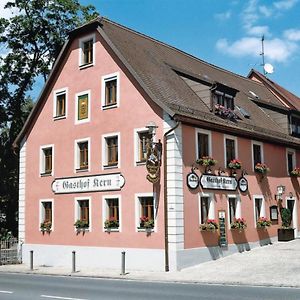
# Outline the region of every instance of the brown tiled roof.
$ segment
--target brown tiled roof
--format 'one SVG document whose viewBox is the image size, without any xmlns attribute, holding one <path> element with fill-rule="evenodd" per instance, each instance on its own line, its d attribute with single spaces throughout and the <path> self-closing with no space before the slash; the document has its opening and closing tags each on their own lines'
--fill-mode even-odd
<svg viewBox="0 0 300 300">
<path fill-rule="evenodd" d="M 254 77 L 261 82 L 269 89 L 272 91 L 281 98 L 290 109 L 293 109 L 300 110 L 300 98 L 295 95 L 284 88 L 275 82 L 265 76 L 256 70 L 252 69 L 249 74 L 248 77 L 250 78 Z"/>
<path fill-rule="evenodd" d="M 208 63 L 175 48 L 113 22 L 105 18 L 98 18 L 88 24 L 77 29 L 70 33 L 70 39 L 65 45 L 69 45 L 71 40 L 83 32 L 96 28 L 106 44 L 121 61 L 134 78 L 151 99 L 174 117 L 182 117 L 187 122 L 200 121 L 211 126 L 216 126 L 226 131 L 249 135 L 257 136 L 263 139 L 272 137 L 280 142 L 300 146 L 300 141 L 286 134 L 282 128 L 277 124 L 259 107 L 250 99 L 257 100 L 253 95 L 257 95 L 262 101 L 283 107 L 283 105 L 273 93 L 261 83 L 233 73 Z M 238 90 L 234 103 L 246 110 L 252 116 L 248 118 L 242 117 L 236 123 L 216 116 L 204 102 L 187 84 L 178 74 L 177 71 L 191 75 L 196 79 L 207 81 L 207 85 L 217 82 L 234 89 Z M 61 53 L 33 111 L 16 141 L 15 145 L 19 144 L 28 129 L 44 99 L 51 82 L 51 78 L 55 76 L 55 71 L 67 51 L 66 46 Z"/>
</svg>

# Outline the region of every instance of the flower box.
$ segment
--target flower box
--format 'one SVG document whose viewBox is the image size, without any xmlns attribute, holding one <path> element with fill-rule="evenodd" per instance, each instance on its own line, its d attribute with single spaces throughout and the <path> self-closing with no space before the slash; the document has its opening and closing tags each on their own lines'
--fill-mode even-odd
<svg viewBox="0 0 300 300">
<path fill-rule="evenodd" d="M 244 218 L 236 218 L 230 225 L 231 229 L 234 230 L 236 229 L 240 231 L 246 229 L 247 227 L 247 226 L 246 222 Z"/>
<path fill-rule="evenodd" d="M 271 221 L 264 217 L 260 217 L 257 222 L 257 228 L 259 228 L 266 229 L 266 228 L 271 226 L 272 222 Z"/>
<path fill-rule="evenodd" d="M 300 175 L 300 168 L 297 167 L 295 168 L 290 172 L 290 176 L 293 177 L 299 177 Z"/>
<path fill-rule="evenodd" d="M 108 219 L 104 222 L 104 228 L 109 231 L 109 229 L 118 229 L 119 227 L 119 222 L 116 218 L 112 217 Z"/>
<path fill-rule="evenodd" d="M 143 216 L 141 217 L 140 218 L 140 225 L 139 229 L 150 229 L 152 232 L 152 230 L 154 227 L 154 220 L 149 218 L 150 217 Z"/>
<path fill-rule="evenodd" d="M 223 118 L 228 119 L 232 121 L 236 121 L 239 117 L 237 115 L 233 110 L 226 108 L 223 106 L 219 104 L 216 104 L 215 107 L 215 114 L 221 116 Z"/>
<path fill-rule="evenodd" d="M 52 223 L 49 221 L 45 221 L 40 224 L 40 229 L 43 233 L 45 232 L 50 233 L 52 229 Z"/>
<path fill-rule="evenodd" d="M 216 231 L 219 227 L 218 222 L 217 224 L 216 220 L 212 219 L 208 219 L 205 223 L 201 224 L 200 225 L 199 227 L 200 231 L 207 231 L 212 232 Z"/>
<path fill-rule="evenodd" d="M 254 170 L 255 172 L 263 175 L 267 174 L 270 170 L 267 166 L 266 164 L 261 163 L 257 163 L 254 168 Z"/>
<path fill-rule="evenodd" d="M 89 223 L 86 221 L 78 220 L 74 223 L 75 229 L 76 227 L 77 232 L 81 232 L 81 231 L 85 232 L 89 227 Z"/>
<path fill-rule="evenodd" d="M 196 160 L 196 163 L 203 166 L 207 167 L 210 166 L 214 166 L 217 162 L 216 160 L 211 157 L 207 156 L 205 156 L 201 157 L 202 158 Z"/>
<path fill-rule="evenodd" d="M 241 169 L 242 165 L 240 161 L 238 159 L 234 159 L 230 161 L 228 165 L 228 168 L 231 169 L 238 170 L 236 169 Z"/>
<path fill-rule="evenodd" d="M 289 228 L 285 229 L 287 228 L 279 228 L 277 229 L 278 235 L 278 241 L 288 241 L 293 240 L 295 239 L 294 234 L 294 230 L 293 228 Z"/>
</svg>

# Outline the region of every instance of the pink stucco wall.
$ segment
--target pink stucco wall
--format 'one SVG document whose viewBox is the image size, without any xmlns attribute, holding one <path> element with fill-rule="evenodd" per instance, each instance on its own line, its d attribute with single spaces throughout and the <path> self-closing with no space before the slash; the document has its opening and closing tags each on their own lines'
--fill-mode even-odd
<svg viewBox="0 0 300 300">
<path fill-rule="evenodd" d="M 134 166 L 134 128 L 143 128 L 149 121 L 153 121 L 158 125 L 157 138 L 162 139 L 162 111 L 154 104 L 149 105 L 148 101 L 136 88 L 131 78 L 126 74 L 120 64 L 113 60 L 96 35 L 96 65 L 79 71 L 78 63 L 79 51 L 77 38 L 73 41 L 65 62 L 58 74 L 44 105 L 38 116 L 27 138 L 26 159 L 26 213 L 25 218 L 26 226 L 25 237 L 26 243 L 41 244 L 81 245 L 109 247 L 115 246 L 149 248 L 163 248 L 163 222 L 162 189 L 159 196 L 159 203 L 160 207 L 157 218 L 157 231 L 148 236 L 143 232 L 135 232 L 135 193 L 153 193 L 153 185 L 146 180 L 146 165 Z M 100 192 L 77 194 L 54 195 L 51 189 L 51 184 L 54 178 L 121 172 L 127 181 L 121 191 L 111 192 Z M 102 195 L 121 195 L 122 207 L 122 233 L 110 233 L 102 232 L 103 221 L 102 214 Z M 102 154 L 101 135 L 114 132 L 120 132 L 120 143 L 121 149 L 119 156 L 122 167 L 109 170 L 102 170 Z M 120 72 L 120 107 L 101 111 L 101 77 L 116 72 Z M 91 197 L 92 231 L 77 235 L 74 229 L 74 212 L 75 198 L 84 196 Z M 74 140 L 88 137 L 91 141 L 91 155 L 90 172 L 74 173 Z M 54 229 L 50 235 L 39 232 L 39 203 L 40 199 L 54 199 Z M 75 94 L 87 90 L 91 90 L 91 111 L 90 122 L 82 124 L 75 125 Z M 39 161 L 40 145 L 54 144 L 54 176 L 40 178 L 39 173 Z M 68 108 L 67 119 L 53 120 L 53 90 L 68 87 Z"/>
<path fill-rule="evenodd" d="M 277 235 L 277 229 L 281 222 L 275 223 L 267 230 L 256 229 L 255 226 L 253 195 L 262 195 L 265 199 L 266 217 L 270 219 L 269 207 L 277 204 L 275 199 L 276 187 L 281 184 L 285 186 L 286 190 L 283 196 L 285 205 L 285 199 L 291 191 L 295 199 L 295 209 L 297 209 L 299 223 L 299 183 L 297 179 L 287 176 L 286 155 L 286 147 L 275 145 L 268 143 L 263 143 L 264 155 L 264 161 L 271 169 L 267 176 L 261 181 L 260 176 L 253 172 L 252 165 L 251 140 L 237 137 L 238 151 L 238 157 L 242 162 L 242 169 L 246 170 L 248 174 L 246 176 L 249 186 L 248 192 L 242 194 L 239 190 L 235 191 L 207 190 L 200 187 L 195 190 L 191 190 L 184 184 L 184 245 L 185 249 L 206 246 L 214 246 L 218 245 L 218 233 L 204 232 L 199 232 L 199 193 L 204 192 L 214 193 L 215 209 L 215 219 L 218 219 L 218 210 L 225 210 L 226 214 L 226 228 L 228 243 L 233 244 L 252 242 L 273 237 Z M 240 233 L 229 229 L 228 218 L 228 195 L 236 194 L 240 195 L 242 216 L 247 222 L 247 228 L 244 232 Z M 192 166 L 196 159 L 196 151 L 195 128 L 191 126 L 183 126 L 184 178 L 190 171 Z M 222 133 L 211 131 L 212 147 L 212 156 L 219 162 L 213 168 L 215 175 L 220 167 L 224 171 L 224 134 Z M 203 173 L 204 169 L 200 167 L 196 172 L 199 176 Z M 300 161 L 299 153 L 296 154 L 296 163 Z M 242 174 L 239 169 L 237 179 Z"/>
</svg>

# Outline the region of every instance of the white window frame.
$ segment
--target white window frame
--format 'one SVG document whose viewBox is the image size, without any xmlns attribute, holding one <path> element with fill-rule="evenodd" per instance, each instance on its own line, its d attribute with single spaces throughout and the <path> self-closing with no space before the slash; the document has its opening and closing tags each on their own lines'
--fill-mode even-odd
<svg viewBox="0 0 300 300">
<path fill-rule="evenodd" d="M 40 227 L 41 223 L 44 222 L 45 214 L 44 206 L 43 203 L 50 202 L 52 203 L 52 214 L 51 227 L 51 231 L 54 231 L 54 199 L 40 199 L 39 202 L 39 223 L 38 225 L 39 231 L 42 231 Z"/>
<path fill-rule="evenodd" d="M 78 63 L 79 65 L 79 69 L 83 69 L 88 67 L 93 66 L 96 64 L 96 53 L 95 49 L 96 43 L 95 44 L 96 38 L 95 34 L 90 34 L 92 35 L 89 35 L 79 39 L 79 59 Z M 93 41 L 93 59 L 92 63 L 86 64 L 83 63 L 83 47 L 84 43 L 92 39 Z"/>
<path fill-rule="evenodd" d="M 199 220 L 199 224 L 201 224 L 201 216 L 202 218 L 201 211 L 201 198 L 203 197 L 207 197 L 209 200 L 209 204 L 208 219 L 215 219 L 215 204 L 214 195 L 213 193 L 209 193 L 201 192 L 200 194 L 199 192 L 198 202 L 198 206 L 199 214 L 198 212 Z"/>
<path fill-rule="evenodd" d="M 296 166 L 296 153 L 295 149 L 290 148 L 286 148 L 286 168 L 288 177 L 290 174 L 289 175 L 288 164 L 288 154 L 291 153 L 293 154 L 293 170 Z"/>
<path fill-rule="evenodd" d="M 265 199 L 263 195 L 253 195 L 253 210 L 254 224 L 255 228 L 257 227 L 256 222 L 257 222 L 256 220 L 255 201 L 256 203 L 255 199 L 259 199 L 263 200 L 261 201 L 261 205 L 260 216 L 258 217 L 266 217 L 266 210 Z"/>
<path fill-rule="evenodd" d="M 118 107 L 120 106 L 120 74 L 119 72 L 115 72 L 101 77 L 101 109 L 104 110 L 105 110 Z M 108 106 L 105 105 L 106 87 L 105 89 L 106 82 L 113 80 L 117 79 L 117 91 L 116 104 Z"/>
<path fill-rule="evenodd" d="M 90 122 L 91 118 L 91 90 L 87 90 L 75 94 L 75 125 L 85 123 Z M 78 101 L 80 96 L 86 95 L 87 94 L 88 96 L 88 118 L 81 120 L 78 119 Z"/>
<path fill-rule="evenodd" d="M 234 158 L 237 159 L 238 159 L 238 142 L 237 137 L 229 135 L 224 135 L 224 142 L 223 140 L 224 146 L 224 167 L 227 168 L 226 159 L 226 139 L 229 139 L 234 140 L 235 146 L 235 153 Z"/>
<path fill-rule="evenodd" d="M 146 162 L 140 162 L 139 159 L 140 148 L 139 134 L 141 133 L 145 133 L 149 132 L 149 129 L 145 127 L 141 128 L 135 128 L 134 131 L 134 166 L 145 165 Z"/>
<path fill-rule="evenodd" d="M 89 226 L 87 229 L 90 233 L 92 230 L 92 203 L 91 198 L 90 196 L 87 196 L 83 197 L 75 197 L 74 200 L 74 224 L 75 224 L 76 221 L 79 220 L 80 214 L 80 208 L 79 201 L 86 200 L 90 201 L 89 202 Z M 74 225 L 74 228 L 75 233 L 77 230 Z"/>
<path fill-rule="evenodd" d="M 227 202 L 228 220 L 228 225 L 230 229 L 230 212 L 229 199 L 234 198 L 236 202 L 236 207 L 235 216 L 236 220 L 238 218 L 242 218 L 241 200 L 240 196 L 236 194 L 228 194 L 227 197 Z"/>
<path fill-rule="evenodd" d="M 67 118 L 68 109 L 68 88 L 66 87 L 64 88 L 58 89 L 53 91 L 53 119 L 56 120 L 63 119 Z M 65 115 L 63 116 L 56 116 L 57 104 L 57 96 L 62 95 L 60 94 L 65 94 Z"/>
<path fill-rule="evenodd" d="M 117 229 L 111 229 L 111 231 L 120 232 L 122 232 L 122 206 L 121 195 L 119 194 L 115 195 L 104 195 L 102 198 L 102 221 L 103 219 L 102 226 L 102 231 L 104 232 L 108 231 L 108 230 L 104 228 L 104 223 L 105 221 L 108 217 L 108 209 L 107 200 L 112 199 L 118 199 L 119 209 L 119 228 Z"/>
<path fill-rule="evenodd" d="M 252 169 L 253 173 L 255 171 L 254 168 L 254 156 L 253 145 L 259 145 L 261 150 L 261 163 L 264 163 L 264 150 L 263 143 L 261 142 L 256 141 L 252 140 L 251 143 L 251 149 L 252 165 Z"/>
<path fill-rule="evenodd" d="M 103 134 L 101 139 L 102 141 L 102 170 L 120 168 L 121 166 L 121 136 L 120 132 L 115 132 L 113 133 Z M 118 164 L 115 166 L 108 166 L 107 155 L 107 146 L 106 139 L 112 137 L 116 137 L 117 135 L 118 141 Z"/>
<path fill-rule="evenodd" d="M 54 155 L 55 153 L 54 148 L 54 144 L 47 144 L 49 145 L 44 145 L 40 146 L 40 153 L 39 158 L 40 156 L 39 171 L 39 175 L 40 177 L 47 176 L 53 176 L 54 174 Z M 48 148 L 52 148 L 52 170 L 50 174 L 44 175 L 45 171 L 45 159 L 44 150 Z"/>
<path fill-rule="evenodd" d="M 145 197 L 153 197 L 153 203 L 154 223 L 154 227 L 152 231 L 157 232 L 158 228 L 157 223 L 157 194 L 155 193 L 136 193 L 135 196 L 135 230 L 136 232 L 147 231 L 143 228 L 139 228 L 140 224 L 140 220 L 141 214 L 140 216 L 141 208 L 140 198 Z"/>
<path fill-rule="evenodd" d="M 81 172 L 89 172 L 91 168 L 91 138 L 89 137 L 86 138 L 78 139 L 74 141 L 74 172 L 75 174 Z M 88 168 L 86 169 L 80 170 L 80 153 L 78 143 L 88 142 Z"/>
<path fill-rule="evenodd" d="M 195 131 L 195 139 L 196 143 L 195 154 L 196 159 L 200 159 L 200 157 L 198 157 L 198 146 L 199 148 L 198 139 L 198 133 L 199 133 L 203 134 L 208 135 L 208 148 L 209 156 L 212 156 L 212 135 L 211 131 L 198 128 L 196 128 Z"/>
</svg>

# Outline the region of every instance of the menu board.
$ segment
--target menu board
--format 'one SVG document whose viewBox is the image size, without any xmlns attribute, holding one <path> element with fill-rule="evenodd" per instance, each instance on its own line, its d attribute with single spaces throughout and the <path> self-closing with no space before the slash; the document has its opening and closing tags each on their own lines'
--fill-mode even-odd
<svg viewBox="0 0 300 300">
<path fill-rule="evenodd" d="M 219 226 L 219 234 L 220 232 L 219 240 L 219 246 L 222 247 L 227 247 L 228 242 L 227 244 L 226 227 L 226 220 L 225 215 L 226 217 L 225 211 L 220 211 L 218 212 Z"/>
</svg>

